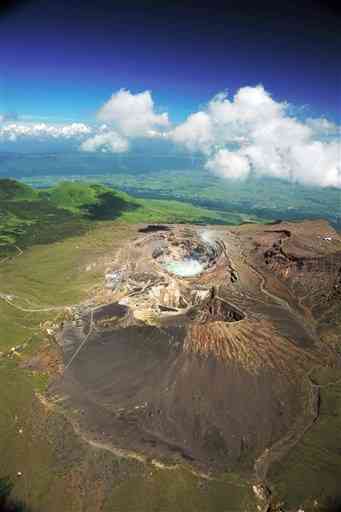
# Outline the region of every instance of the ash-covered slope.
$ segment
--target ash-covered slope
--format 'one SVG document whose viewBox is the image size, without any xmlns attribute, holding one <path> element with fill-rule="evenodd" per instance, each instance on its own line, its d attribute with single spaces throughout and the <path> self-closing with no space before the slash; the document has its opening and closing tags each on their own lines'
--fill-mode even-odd
<svg viewBox="0 0 341 512">
<path fill-rule="evenodd" d="M 73 320 L 65 322 L 58 338 L 64 353 L 65 367 L 63 378 L 52 386 L 51 394 L 63 396 L 65 406 L 74 422 L 90 437 L 120 449 L 171 462 L 185 460 L 206 471 L 236 468 L 255 471 L 258 479 L 264 479 L 269 464 L 290 448 L 318 416 L 318 392 L 311 383 L 309 373 L 315 366 L 336 364 L 337 358 L 331 345 L 321 344 L 321 333 L 328 310 L 338 308 L 341 302 L 339 292 L 341 240 L 327 224 L 318 222 L 269 226 L 246 226 L 234 229 L 218 228 L 210 232 L 197 228 L 170 226 L 144 230 L 115 256 L 106 276 L 105 283 L 87 307 L 80 307 Z M 185 263 L 195 260 L 198 274 L 184 278 L 169 270 L 169 262 Z M 328 297 L 323 315 L 319 315 L 317 306 L 322 296 Z M 333 261 L 333 270 L 320 264 L 324 260 Z"/>
</svg>

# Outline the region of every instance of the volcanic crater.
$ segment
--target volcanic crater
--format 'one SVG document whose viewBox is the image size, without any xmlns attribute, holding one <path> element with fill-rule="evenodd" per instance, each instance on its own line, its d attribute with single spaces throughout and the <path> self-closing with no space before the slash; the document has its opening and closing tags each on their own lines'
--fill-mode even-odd
<svg viewBox="0 0 341 512">
<path fill-rule="evenodd" d="M 283 455 L 318 417 L 318 391 L 311 384 L 309 371 L 316 366 L 338 364 L 332 346 L 320 341 L 324 329 L 331 326 L 328 311 L 340 307 L 341 239 L 327 223 L 316 221 L 299 224 L 281 223 L 275 226 L 247 225 L 236 228 L 168 225 L 136 229 L 136 239 L 128 241 L 113 257 L 103 282 L 89 302 L 75 309 L 73 318 L 64 322 L 58 334 L 58 341 L 64 356 L 64 375 L 50 387 L 50 399 L 62 396 L 64 409 L 77 427 L 89 437 L 121 450 L 172 463 L 184 462 L 207 472 L 237 469 L 253 474 L 259 479 L 265 479 L 269 464 Z M 323 295 L 327 296 L 322 312 L 317 306 Z M 327 231 L 331 240 L 323 238 Z"/>
</svg>

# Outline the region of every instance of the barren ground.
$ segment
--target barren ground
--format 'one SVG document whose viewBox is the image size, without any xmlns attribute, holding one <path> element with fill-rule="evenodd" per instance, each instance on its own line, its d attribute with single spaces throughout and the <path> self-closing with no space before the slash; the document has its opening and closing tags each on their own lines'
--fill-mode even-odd
<svg viewBox="0 0 341 512">
<path fill-rule="evenodd" d="M 89 303 L 75 310 L 73 318 L 64 323 L 57 337 L 64 354 L 65 373 L 50 387 L 50 400 L 58 400 L 76 426 L 86 437 L 133 457 L 156 461 L 169 467 L 180 463 L 203 475 L 218 475 L 231 470 L 240 472 L 252 481 L 267 485 L 269 466 L 282 458 L 317 420 L 319 415 L 319 390 L 310 377 L 317 368 L 338 368 L 340 363 L 335 345 L 322 340 L 324 333 L 333 329 L 330 313 L 340 307 L 341 239 L 327 223 L 322 222 L 284 223 L 267 226 L 245 226 L 231 229 L 166 226 L 140 230 L 134 239 L 123 245 L 107 266 L 105 285 L 97 288 Z M 195 258 L 202 264 L 202 272 L 193 277 L 183 277 L 167 271 L 167 262 Z"/>
</svg>

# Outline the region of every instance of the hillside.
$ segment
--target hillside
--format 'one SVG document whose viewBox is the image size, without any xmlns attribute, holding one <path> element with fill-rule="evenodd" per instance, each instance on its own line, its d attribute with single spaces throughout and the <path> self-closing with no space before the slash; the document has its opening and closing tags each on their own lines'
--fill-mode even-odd
<svg viewBox="0 0 341 512">
<path fill-rule="evenodd" d="M 49 243 L 75 235 L 81 234 L 94 227 L 99 222 L 115 220 L 130 223 L 156 222 L 179 223 L 212 224 L 239 224 L 243 222 L 254 222 L 259 220 L 255 217 L 241 214 L 209 209 L 177 201 L 134 198 L 123 192 L 118 192 L 108 186 L 81 182 L 60 182 L 56 186 L 44 189 L 34 189 L 22 183 L 4 178 L 0 183 L 0 252 L 5 253 L 17 250 L 13 246 L 18 245 L 23 248 L 36 244 Z"/>
<path fill-rule="evenodd" d="M 337 228 L 341 226 L 341 194 L 338 188 L 312 186 L 269 177 L 250 176 L 245 180 L 228 180 L 213 174 L 204 168 L 204 160 L 201 156 L 179 155 L 155 155 L 147 153 L 133 153 L 119 155 L 70 153 L 49 154 L 2 154 L 1 159 L 0 177 L 12 176 L 36 187 L 51 187 L 63 180 L 81 180 L 90 183 L 100 183 L 145 199 L 170 199 L 210 209 L 274 220 L 278 219 L 297 220 L 325 218 Z"/>
</svg>

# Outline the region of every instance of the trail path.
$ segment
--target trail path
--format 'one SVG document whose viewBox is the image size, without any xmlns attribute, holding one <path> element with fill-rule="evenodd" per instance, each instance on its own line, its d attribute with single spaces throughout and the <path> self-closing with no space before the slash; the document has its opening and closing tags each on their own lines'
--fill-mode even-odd
<svg viewBox="0 0 341 512">
<path fill-rule="evenodd" d="M 19 299 L 15 295 L 9 294 L 7 294 L 0 292 L 0 299 L 4 301 L 11 306 L 18 310 L 23 311 L 21 312 L 35 313 L 44 312 L 59 311 L 66 310 L 64 309 L 75 307 L 76 305 L 51 306 L 48 307 L 28 308 L 23 307 L 13 302 L 15 298 Z"/>
<path fill-rule="evenodd" d="M 90 319 L 89 330 L 88 332 L 79 346 L 76 350 L 67 364 L 64 369 L 64 373 L 66 372 L 73 362 L 90 337 L 93 331 L 94 325 L 93 316 L 94 310 L 97 308 L 93 308 L 90 313 Z"/>
</svg>

